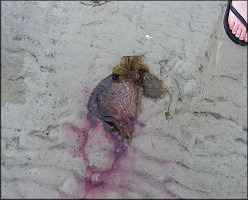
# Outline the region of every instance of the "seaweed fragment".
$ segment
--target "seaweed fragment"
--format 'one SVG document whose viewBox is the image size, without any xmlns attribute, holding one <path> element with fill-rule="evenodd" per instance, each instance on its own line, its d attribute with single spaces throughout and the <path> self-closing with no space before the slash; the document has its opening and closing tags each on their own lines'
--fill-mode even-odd
<svg viewBox="0 0 248 200">
<path fill-rule="evenodd" d="M 87 6 L 91 6 L 94 7 L 103 5 L 109 2 L 112 2 L 110 1 L 91 1 L 92 3 L 91 4 L 87 4 L 82 1 L 81 1 L 79 3 Z"/>
</svg>

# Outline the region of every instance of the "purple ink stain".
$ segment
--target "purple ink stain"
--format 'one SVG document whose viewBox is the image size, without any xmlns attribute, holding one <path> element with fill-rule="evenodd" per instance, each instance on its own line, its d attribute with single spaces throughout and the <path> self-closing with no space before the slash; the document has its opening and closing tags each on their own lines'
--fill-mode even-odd
<svg viewBox="0 0 248 200">
<path fill-rule="evenodd" d="M 158 194 L 158 198 L 181 198 L 169 190 L 166 185 L 166 182 L 157 179 L 139 170 L 140 163 L 146 164 L 146 162 L 151 162 L 159 166 L 164 169 L 173 167 L 176 165 L 180 165 L 182 169 L 189 169 L 184 163 L 172 161 L 166 161 L 150 156 L 139 150 L 137 150 L 132 142 L 123 140 L 121 142 L 118 132 L 114 129 L 107 131 L 102 121 L 89 112 L 82 116 L 83 128 L 79 128 L 69 124 L 64 124 L 63 126 L 70 134 L 67 138 L 78 148 L 70 151 L 70 152 L 73 157 L 82 157 L 87 166 L 85 173 L 82 175 L 73 172 L 73 175 L 76 182 L 76 195 L 72 195 L 60 190 L 57 190 L 61 198 L 78 198 L 82 199 L 91 198 L 124 198 L 131 194 L 144 198 L 153 198 Z M 94 146 L 99 144 L 103 141 L 107 142 L 109 149 L 99 158 L 103 164 L 97 167 L 91 165 L 90 155 Z M 146 126 L 142 122 L 134 121 L 140 126 L 136 127 L 135 132 L 142 132 L 142 129 Z M 89 89 L 85 88 L 83 90 L 85 101 L 90 96 Z M 146 193 L 146 188 L 151 188 L 156 191 L 152 192 L 151 191 Z M 95 137 L 94 132 L 100 133 Z M 173 180 L 168 180 L 167 182 L 176 182 Z M 150 197 L 149 193 L 153 193 Z M 86 103 L 84 102 L 84 107 Z M 176 184 L 181 184 L 177 182 Z M 187 187 L 183 185 L 182 187 Z"/>
<path fill-rule="evenodd" d="M 109 143 L 113 147 L 104 156 L 106 161 L 110 163 L 110 167 L 105 169 L 97 169 L 94 167 L 90 167 L 89 159 L 87 153 L 85 149 L 88 143 L 89 136 L 89 132 L 94 129 L 99 128 L 99 120 L 93 116 L 89 112 L 84 124 L 84 128 L 81 129 L 69 124 L 64 124 L 64 128 L 73 133 L 76 134 L 76 140 L 74 137 L 74 143 L 78 148 L 75 150 L 71 150 L 70 152 L 73 157 L 83 157 L 84 161 L 88 166 L 84 177 L 76 174 L 74 174 L 75 179 L 77 183 L 77 193 L 83 195 L 79 197 L 85 199 L 89 195 L 91 191 L 95 190 L 97 188 L 99 194 L 99 188 L 101 185 L 103 189 L 106 184 L 104 180 L 110 175 L 110 174 L 118 169 L 119 162 L 117 161 L 122 157 L 126 157 L 127 147 L 124 142 L 119 140 L 118 137 L 109 135 L 110 134 L 103 130 L 100 131 L 104 134 L 101 135 L 110 142 Z M 61 197 L 68 198 L 72 198 L 72 196 L 62 191 L 59 192 Z M 95 140 L 99 140 L 99 138 L 95 138 Z M 77 198 L 80 196 L 76 196 L 73 198 Z M 102 192 L 105 190 L 101 190 L 101 194 Z"/>
</svg>

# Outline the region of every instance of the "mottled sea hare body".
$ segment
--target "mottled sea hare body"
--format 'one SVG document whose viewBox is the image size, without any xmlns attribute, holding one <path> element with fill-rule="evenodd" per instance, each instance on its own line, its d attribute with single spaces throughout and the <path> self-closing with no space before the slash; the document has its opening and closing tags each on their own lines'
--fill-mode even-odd
<svg viewBox="0 0 248 200">
<path fill-rule="evenodd" d="M 136 111 L 137 109 L 136 104 L 138 97 L 138 90 L 134 83 L 130 80 L 126 80 L 116 75 L 111 75 L 101 81 L 93 91 L 90 97 L 88 104 L 88 108 L 91 112 L 94 115 L 100 119 L 105 123 L 105 126 L 110 132 L 111 128 L 119 130 L 122 137 L 122 139 L 127 138 L 131 139 L 131 132 L 132 134 L 136 116 Z"/>
<path fill-rule="evenodd" d="M 143 61 L 143 55 L 141 56 L 125 56 L 121 58 L 120 64 L 116 65 L 113 69 L 113 73 L 101 81 L 94 89 L 89 99 L 88 104 L 88 108 L 91 113 L 103 121 L 105 130 L 109 132 L 116 130 L 120 133 L 122 139 L 126 138 L 131 139 L 134 126 L 135 122 L 137 118 L 137 110 L 139 106 L 141 98 L 140 97 L 140 90 L 143 88 L 145 95 L 153 98 L 157 98 L 167 91 L 164 86 L 162 81 L 157 78 L 153 75 L 149 73 L 149 68 Z"/>
</svg>

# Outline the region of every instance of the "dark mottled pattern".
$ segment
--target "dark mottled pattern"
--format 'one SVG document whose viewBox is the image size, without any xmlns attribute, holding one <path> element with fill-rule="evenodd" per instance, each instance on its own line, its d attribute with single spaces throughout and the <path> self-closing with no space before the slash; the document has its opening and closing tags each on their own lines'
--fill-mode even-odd
<svg viewBox="0 0 248 200">
<path fill-rule="evenodd" d="M 147 96 L 151 97 L 152 98 L 157 98 L 161 97 L 162 94 L 164 90 L 163 84 L 164 83 L 152 74 L 147 74 L 145 77 L 143 85 L 144 90 L 143 93 Z"/>
<path fill-rule="evenodd" d="M 124 126 L 129 133 L 133 133 L 134 122 L 136 118 L 136 104 L 138 97 L 138 90 L 132 81 L 124 79 L 118 76 L 114 75 L 110 75 L 101 81 L 93 91 L 90 97 L 88 104 L 88 108 L 92 114 L 100 119 L 105 123 L 105 127 L 109 128 L 108 132 L 111 128 L 116 128 L 120 123 Z"/>
</svg>

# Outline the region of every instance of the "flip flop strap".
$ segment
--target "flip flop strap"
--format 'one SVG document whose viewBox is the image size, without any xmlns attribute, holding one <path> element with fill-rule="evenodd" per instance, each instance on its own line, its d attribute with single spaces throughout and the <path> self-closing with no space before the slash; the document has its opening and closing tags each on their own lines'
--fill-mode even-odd
<svg viewBox="0 0 248 200">
<path fill-rule="evenodd" d="M 246 27 L 247 30 L 248 26 L 248 25 L 244 18 L 240 15 L 238 11 L 230 4 L 230 6 L 231 10 L 234 14 Z"/>
</svg>

